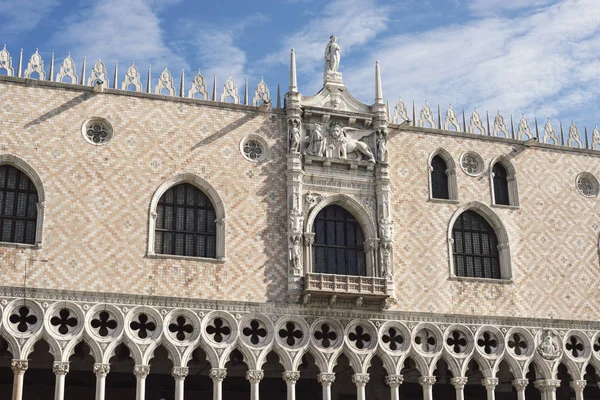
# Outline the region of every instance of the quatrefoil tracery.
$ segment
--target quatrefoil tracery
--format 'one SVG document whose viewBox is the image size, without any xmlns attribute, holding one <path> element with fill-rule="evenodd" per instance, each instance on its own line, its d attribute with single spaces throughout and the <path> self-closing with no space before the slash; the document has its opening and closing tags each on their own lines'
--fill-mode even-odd
<svg viewBox="0 0 600 400">
<path fill-rule="evenodd" d="M 37 323 L 38 319 L 36 316 L 32 314 L 30 308 L 26 306 L 19 307 L 18 313 L 14 313 L 9 317 L 9 321 L 14 324 L 17 324 L 17 330 L 23 334 L 29 330 L 29 326 L 33 326 Z"/>
<path fill-rule="evenodd" d="M 433 352 L 436 348 L 437 341 L 433 332 L 426 328 L 420 330 L 417 334 L 414 339 L 416 345 L 420 347 L 421 350 L 427 353 Z"/>
<path fill-rule="evenodd" d="M 150 321 L 148 315 L 144 313 L 139 313 L 137 321 L 133 321 L 130 323 L 130 327 L 133 331 L 137 331 L 137 336 L 141 339 L 145 339 L 149 336 L 148 332 L 154 332 L 156 329 L 156 325 L 154 322 Z"/>
<path fill-rule="evenodd" d="M 573 356 L 573 357 L 577 358 L 582 357 L 584 352 L 584 348 L 583 344 L 576 335 L 572 335 L 567 342 L 565 347 L 569 351 L 570 351 Z"/>
<path fill-rule="evenodd" d="M 467 346 L 467 341 L 466 337 L 464 333 L 458 330 L 454 330 L 447 338 L 446 341 L 447 345 L 451 348 L 454 353 L 459 354 L 464 352 Z"/>
<path fill-rule="evenodd" d="M 181 315 L 176 318 L 174 323 L 169 323 L 169 332 L 174 333 L 177 340 L 182 341 L 186 339 L 186 334 L 190 335 L 193 331 L 193 326 L 187 322 L 186 317 Z"/>
<path fill-rule="evenodd" d="M 285 324 L 285 329 L 279 329 L 279 335 L 281 339 L 286 339 L 286 343 L 290 346 L 295 346 L 296 342 L 302 339 L 303 335 L 302 331 L 296 328 L 296 324 L 290 321 Z"/>
<path fill-rule="evenodd" d="M 335 341 L 337 338 L 337 333 L 333 331 L 327 323 L 323 323 L 320 330 L 315 331 L 314 336 L 320 343 L 323 348 L 328 348 L 331 346 L 331 342 Z"/>
<path fill-rule="evenodd" d="M 366 345 L 368 346 L 371 341 L 371 337 L 365 330 L 362 326 L 358 325 L 354 328 L 354 331 L 349 333 L 348 337 L 355 345 L 359 349 L 363 349 Z"/>
<path fill-rule="evenodd" d="M 382 341 L 387 344 L 390 350 L 394 351 L 398 350 L 400 346 L 404 343 L 404 338 L 394 327 L 390 327 L 387 333 L 382 336 Z"/>
<path fill-rule="evenodd" d="M 520 356 L 525 354 L 527 350 L 528 346 L 528 345 L 525 339 L 518 333 L 514 333 L 511 338 L 508 342 L 508 347 L 514 350 L 515 355 Z"/>
<path fill-rule="evenodd" d="M 218 343 L 223 342 L 231 333 L 231 329 L 225 324 L 221 318 L 215 318 L 212 325 L 206 326 L 206 332 L 211 335 L 213 335 L 213 339 Z"/>
<path fill-rule="evenodd" d="M 498 346 L 498 342 L 494 334 L 488 332 L 484 332 L 482 336 L 477 341 L 478 346 L 482 348 L 485 353 L 489 355 L 496 353 Z"/>
<path fill-rule="evenodd" d="M 117 324 L 116 320 L 112 319 L 110 315 L 107 311 L 101 311 L 96 319 L 92 319 L 91 324 L 92 328 L 98 329 L 98 333 L 101 337 L 105 337 L 109 335 L 109 330 L 113 330 L 117 328 Z"/>
<path fill-rule="evenodd" d="M 252 320 L 249 327 L 245 327 L 242 331 L 245 337 L 249 337 L 252 344 L 256 345 L 260 343 L 262 338 L 265 338 L 267 335 L 267 330 L 260 326 L 260 322 L 257 320 Z"/>
<path fill-rule="evenodd" d="M 68 308 L 64 308 L 59 311 L 59 315 L 51 318 L 50 321 L 51 325 L 55 326 L 61 335 L 65 335 L 69 333 L 69 328 L 73 328 L 77 326 L 77 319 L 70 316 L 71 312 Z"/>
</svg>

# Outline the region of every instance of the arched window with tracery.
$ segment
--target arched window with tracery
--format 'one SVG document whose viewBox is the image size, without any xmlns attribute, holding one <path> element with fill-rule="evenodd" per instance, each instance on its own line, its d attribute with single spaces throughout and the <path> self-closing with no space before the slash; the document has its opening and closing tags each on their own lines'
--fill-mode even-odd
<svg viewBox="0 0 600 400">
<path fill-rule="evenodd" d="M 363 276 L 367 276 L 366 258 L 363 246 L 364 239 L 363 232 L 359 223 L 350 212 L 338 205 L 329 205 L 321 210 L 314 219 L 314 231 L 315 235 L 313 247 L 313 272 L 318 273 Z"/>
<path fill-rule="evenodd" d="M 455 270 L 455 275 L 461 277 L 467 277 L 501 279 L 501 270 L 497 236 L 492 226 L 481 215 L 476 212 L 471 210 L 467 210 L 460 215 L 456 220 L 452 229 L 453 249 L 453 263 Z"/>
<path fill-rule="evenodd" d="M 197 257 L 216 258 L 216 239 L 217 233 L 215 209 L 210 200 L 203 191 L 189 183 L 182 183 L 168 189 L 161 197 L 156 208 L 155 239 L 154 251 L 159 254 L 164 254 Z"/>
<path fill-rule="evenodd" d="M 498 161 L 493 167 L 493 180 L 494 200 L 494 204 L 505 205 L 510 205 L 510 201 L 508 180 L 508 176 L 506 168 Z"/>
<path fill-rule="evenodd" d="M 435 155 L 431 162 L 431 183 L 432 197 L 439 199 L 450 199 L 449 194 L 449 189 L 447 172 L 447 165 L 443 158 L 439 155 Z"/>
<path fill-rule="evenodd" d="M 36 188 L 30 178 L 22 171 L 10 165 L 0 165 L 0 241 L 4 242 L 30 244 L 35 244 L 38 214 L 37 208 L 38 200 L 38 194 Z"/>
</svg>

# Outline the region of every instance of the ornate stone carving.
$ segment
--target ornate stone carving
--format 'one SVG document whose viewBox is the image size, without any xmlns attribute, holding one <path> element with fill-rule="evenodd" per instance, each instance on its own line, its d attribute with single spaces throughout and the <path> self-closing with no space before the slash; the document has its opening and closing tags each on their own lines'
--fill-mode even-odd
<svg viewBox="0 0 600 400">
<path fill-rule="evenodd" d="M 173 378 L 178 379 L 185 379 L 189 373 L 189 368 L 187 367 L 177 366 L 172 368 L 171 374 Z"/>
<path fill-rule="evenodd" d="M 53 373 L 56 375 L 66 375 L 69 371 L 69 362 L 65 362 L 55 361 L 53 363 Z"/>
<path fill-rule="evenodd" d="M 529 383 L 529 379 L 514 379 L 512 382 L 512 384 L 518 392 L 523 392 Z"/>
<path fill-rule="evenodd" d="M 520 140 L 524 140 L 534 138 L 527 120 L 524 114 L 523 114 L 518 126 L 518 129 L 517 136 Z"/>
<path fill-rule="evenodd" d="M 227 374 L 227 370 L 225 369 L 217 368 L 213 368 L 210 370 L 209 377 L 214 381 L 222 381 L 226 378 Z"/>
<path fill-rule="evenodd" d="M 383 278 L 391 278 L 392 274 L 391 269 L 392 269 L 390 245 L 382 244 L 380 252 L 381 256 L 381 270 Z"/>
<path fill-rule="evenodd" d="M 264 103 L 271 103 L 270 94 L 268 87 L 264 81 L 262 77 L 261 80 L 256 88 L 254 93 L 254 97 L 252 101 L 252 105 L 255 106 L 259 106 L 259 102 L 261 101 Z"/>
<path fill-rule="evenodd" d="M 480 133 L 480 134 L 484 135 L 485 134 L 485 130 L 479 113 L 478 112 L 476 108 L 474 108 L 474 110 L 471 116 L 470 121 L 469 129 L 469 133 L 474 134 L 476 134 L 476 129 L 478 129 Z"/>
<path fill-rule="evenodd" d="M 166 66 L 161 73 L 158 79 L 157 85 L 155 87 L 154 94 L 164 94 L 163 91 L 166 90 L 170 96 L 175 96 L 175 90 L 174 83 L 172 75 Z"/>
<path fill-rule="evenodd" d="M 388 163 L 387 135 L 387 129 L 382 129 L 376 133 L 377 141 L 377 161 L 381 163 Z"/>
<path fill-rule="evenodd" d="M 134 63 L 128 68 L 128 69 L 125 75 L 125 78 L 121 85 L 121 90 L 128 90 L 133 85 L 136 92 L 142 92 L 142 87 L 140 75 L 138 70 Z"/>
<path fill-rule="evenodd" d="M 93 367 L 93 371 L 96 376 L 99 377 L 106 377 L 107 375 L 110 371 L 110 365 L 108 364 L 99 363 L 95 363 Z"/>
<path fill-rule="evenodd" d="M 144 379 L 149 375 L 150 371 L 150 366 L 148 365 L 135 365 L 133 371 L 134 375 L 138 378 L 140 378 Z"/>
<path fill-rule="evenodd" d="M 430 106 L 429 106 L 426 101 L 420 112 L 419 125 L 421 127 L 425 127 L 425 123 L 427 122 L 430 124 L 431 128 L 436 128 L 436 126 Z"/>
<path fill-rule="evenodd" d="M 290 231 L 291 232 L 302 232 L 303 230 L 303 225 L 304 217 L 303 213 L 300 209 L 294 208 L 290 211 L 289 219 L 290 225 L 289 223 Z"/>
<path fill-rule="evenodd" d="M 561 385 L 561 381 L 560 380 L 550 379 L 540 379 L 542 380 L 538 380 L 534 381 L 534 386 L 539 390 L 544 393 L 548 392 L 553 391 Z"/>
<path fill-rule="evenodd" d="M 307 246 L 311 246 L 314 244 L 315 234 L 313 233 L 305 233 L 304 236 L 304 240 Z"/>
<path fill-rule="evenodd" d="M 468 378 L 466 377 L 455 377 L 450 379 L 450 381 L 453 386 L 458 389 L 463 389 L 464 387 L 468 382 Z"/>
<path fill-rule="evenodd" d="M 207 89 L 205 80 L 201 73 L 199 68 L 197 73 L 192 82 L 192 86 L 188 93 L 188 98 L 196 98 L 196 95 L 201 95 L 201 99 L 205 100 L 209 100 L 209 95 Z"/>
<path fill-rule="evenodd" d="M 544 141 L 545 143 L 549 143 L 550 138 L 551 139 L 553 140 L 553 144 L 557 145 L 560 144 L 560 143 L 553 127 L 551 123 L 549 118 L 548 118 L 544 127 Z"/>
<path fill-rule="evenodd" d="M 287 382 L 296 383 L 300 378 L 300 372 L 296 371 L 286 371 L 282 373 L 282 378 Z"/>
<path fill-rule="evenodd" d="M 6 71 L 6 75 L 9 76 L 14 76 L 14 70 L 12 66 L 12 58 L 6 48 L 5 44 L 3 50 L 0 51 L 0 69 L 4 69 Z"/>
<path fill-rule="evenodd" d="M 587 381 L 585 380 L 575 380 L 570 382 L 571 387 L 577 392 L 582 392 L 585 388 L 587 384 Z"/>
<path fill-rule="evenodd" d="M 494 390 L 497 385 L 499 384 L 499 379 L 497 378 L 485 378 L 481 380 L 481 384 L 487 389 Z"/>
<path fill-rule="evenodd" d="M 249 370 L 247 371 L 246 372 L 246 378 L 251 384 L 255 384 L 261 381 L 264 377 L 264 372 L 261 370 Z"/>
<path fill-rule="evenodd" d="M 232 98 L 234 104 L 240 104 L 240 99 L 237 86 L 231 75 L 230 75 L 225 84 L 224 85 L 223 91 L 220 97 L 220 102 L 226 102 L 228 98 Z"/>
<path fill-rule="evenodd" d="M 598 147 L 600 144 L 600 130 L 596 125 L 592 133 L 592 144 L 591 148 L 593 149 L 597 149 L 597 145 Z"/>
<path fill-rule="evenodd" d="M 98 60 L 92 69 L 90 76 L 88 78 L 88 86 L 95 86 L 95 84 L 101 82 L 104 87 L 109 87 L 109 82 L 106 68 L 102 61 Z"/>
<path fill-rule="evenodd" d="M 302 248 L 301 244 L 302 240 L 302 234 L 298 234 L 296 235 L 290 235 L 289 240 L 289 258 L 292 263 L 293 267 L 293 271 L 295 275 L 301 275 L 303 270 L 302 255 Z"/>
<path fill-rule="evenodd" d="M 336 37 L 332 35 L 329 42 L 326 47 L 325 52 L 324 77 L 324 82 L 331 81 L 337 81 L 341 80 L 342 76 L 338 71 L 340 60 L 340 54 L 341 50 L 340 46 L 336 42 Z"/>
<path fill-rule="evenodd" d="M 349 155 L 356 159 L 361 159 L 363 155 L 367 157 L 369 162 L 375 162 L 375 158 L 369 146 L 365 143 L 358 140 L 361 138 L 370 135 L 371 131 L 360 130 L 353 128 L 343 127 L 338 123 L 332 123 L 330 126 L 330 137 L 333 148 L 339 152 L 339 159 L 347 159 Z"/>
<path fill-rule="evenodd" d="M 434 376 L 421 376 L 418 380 L 419 384 L 422 386 L 431 386 L 435 384 L 436 382 L 436 377 Z"/>
<path fill-rule="evenodd" d="M 578 128 L 575 125 L 573 121 L 572 122 L 569 128 L 568 140 L 567 142 L 568 146 L 573 147 L 573 143 L 577 143 L 579 148 L 583 148 L 583 144 L 580 135 Z"/>
<path fill-rule="evenodd" d="M 367 373 L 356 373 L 352 375 L 352 382 L 358 385 L 366 385 L 369 381 L 371 376 Z"/>
<path fill-rule="evenodd" d="M 11 361 L 11 369 L 12 369 L 14 373 L 24 373 L 28 368 L 28 360 L 24 360 L 14 359 L 12 360 Z"/>
<path fill-rule="evenodd" d="M 56 82 L 63 82 L 63 79 L 66 77 L 70 78 L 72 84 L 78 84 L 78 78 L 76 74 L 75 75 L 76 68 L 75 64 L 68 52 L 68 56 L 62 61 L 59 71 L 56 77 Z"/>
<path fill-rule="evenodd" d="M 304 154 L 317 156 L 324 157 L 327 143 L 325 139 L 322 134 L 322 124 L 314 124 L 309 136 L 310 143 L 309 143 L 308 147 L 304 150 Z"/>
<path fill-rule="evenodd" d="M 317 376 L 318 382 L 322 384 L 323 385 L 330 385 L 334 383 L 335 381 L 335 373 L 319 373 Z"/>
<path fill-rule="evenodd" d="M 494 120 L 494 124 L 493 135 L 494 136 L 498 137 L 501 132 L 505 135 L 503 136 L 507 138 L 510 136 L 508 131 L 503 117 L 500 113 L 499 110 Z"/>
<path fill-rule="evenodd" d="M 562 355 L 562 351 L 550 332 L 551 331 L 546 331 L 541 342 L 537 347 L 537 351 L 544 359 L 552 361 L 558 358 Z"/>
<path fill-rule="evenodd" d="M 301 139 L 300 130 L 301 120 L 298 118 L 293 118 L 288 121 L 289 130 L 290 150 L 291 153 L 299 153 L 300 149 L 300 143 Z"/>
<path fill-rule="evenodd" d="M 381 218 L 380 221 L 380 238 L 384 240 L 391 241 L 393 238 L 393 221 L 387 218 Z"/>
<path fill-rule="evenodd" d="M 394 111 L 393 122 L 398 124 L 404 121 L 410 120 L 409 119 L 407 109 L 402 99 L 399 99 L 394 108 Z"/>
<path fill-rule="evenodd" d="M 456 131 L 460 131 L 460 125 L 458 120 L 458 116 L 454 109 L 453 109 L 451 104 L 450 104 L 446 114 L 446 117 L 444 129 L 446 130 L 450 130 L 450 127 L 453 126 L 455 127 Z"/>
<path fill-rule="evenodd" d="M 403 382 L 403 375 L 387 375 L 385 378 L 385 384 L 391 387 L 396 387 L 402 384 Z"/>
<path fill-rule="evenodd" d="M 314 193 L 310 191 L 306 193 L 305 197 L 307 208 L 309 211 L 325 197 L 323 195 L 318 193 Z"/>
<path fill-rule="evenodd" d="M 36 51 L 30 58 L 26 69 L 23 74 L 24 78 L 31 78 L 31 74 L 38 73 L 40 80 L 46 80 L 46 74 L 44 70 L 44 63 L 42 58 L 37 49 Z"/>
</svg>

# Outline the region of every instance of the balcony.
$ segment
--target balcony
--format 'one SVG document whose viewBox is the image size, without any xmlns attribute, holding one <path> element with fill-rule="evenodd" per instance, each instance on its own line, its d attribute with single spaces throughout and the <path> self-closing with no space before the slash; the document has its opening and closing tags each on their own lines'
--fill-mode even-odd
<svg viewBox="0 0 600 400">
<path fill-rule="evenodd" d="M 313 273 L 306 273 L 304 280 L 304 288 L 302 302 L 305 304 L 316 302 L 320 300 L 326 299 L 330 306 L 343 303 L 349 305 L 353 304 L 358 307 L 367 305 L 375 302 L 380 304 L 382 308 L 386 308 L 387 300 L 391 295 L 391 289 L 390 284 L 385 278 Z"/>
</svg>

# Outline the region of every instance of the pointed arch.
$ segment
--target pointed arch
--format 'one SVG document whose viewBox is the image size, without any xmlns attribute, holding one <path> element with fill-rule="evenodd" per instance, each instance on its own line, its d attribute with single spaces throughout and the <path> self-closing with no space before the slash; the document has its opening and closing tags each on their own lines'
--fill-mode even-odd
<svg viewBox="0 0 600 400">
<path fill-rule="evenodd" d="M 519 202 L 518 189 L 516 177 L 516 171 L 509 158 L 504 155 L 500 155 L 491 160 L 489 167 L 490 190 L 491 196 L 491 204 L 496 205 L 506 205 L 515 207 L 519 207 Z"/>
<path fill-rule="evenodd" d="M 487 206 L 480 202 L 476 201 L 472 201 L 461 206 L 454 212 L 449 221 L 447 232 L 448 255 L 449 267 L 449 275 L 452 279 L 457 277 L 454 261 L 454 251 L 453 228 L 458 218 L 466 211 L 473 211 L 482 217 L 493 229 L 497 239 L 497 247 L 499 256 L 500 272 L 500 279 L 507 280 L 513 279 L 512 278 L 509 239 L 506 228 L 499 217 Z"/>
<path fill-rule="evenodd" d="M 458 197 L 456 177 L 456 165 L 454 160 L 448 151 L 440 147 L 435 150 L 429 155 L 428 162 L 428 173 L 429 199 L 434 201 L 439 200 L 458 201 Z M 440 165 L 438 161 L 436 164 L 436 157 L 442 160 L 445 165 L 445 169 L 444 173 L 447 185 L 448 198 L 435 196 L 434 186 L 436 185 L 436 179 L 437 167 Z"/>
</svg>

